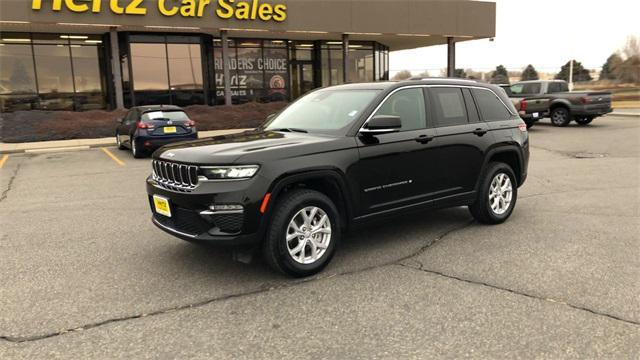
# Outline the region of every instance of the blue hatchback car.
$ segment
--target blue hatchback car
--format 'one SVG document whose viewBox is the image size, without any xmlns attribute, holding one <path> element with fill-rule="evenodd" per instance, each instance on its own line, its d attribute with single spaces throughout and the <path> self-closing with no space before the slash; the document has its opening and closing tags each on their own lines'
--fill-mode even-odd
<svg viewBox="0 0 640 360">
<path fill-rule="evenodd" d="M 134 158 L 141 158 L 147 156 L 160 147 L 164 145 L 181 141 L 194 140 L 198 138 L 195 122 L 191 120 L 184 110 L 180 107 L 168 105 L 155 105 L 149 106 L 133 107 L 124 118 L 118 120 L 118 125 L 115 133 L 117 144 L 119 149 L 123 150 L 128 148 L 132 150 Z"/>
</svg>

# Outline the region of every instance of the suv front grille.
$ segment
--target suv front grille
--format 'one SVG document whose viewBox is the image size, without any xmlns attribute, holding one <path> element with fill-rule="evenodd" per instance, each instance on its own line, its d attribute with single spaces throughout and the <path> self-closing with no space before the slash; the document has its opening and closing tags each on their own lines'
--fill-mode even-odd
<svg viewBox="0 0 640 360">
<path fill-rule="evenodd" d="M 156 160 L 153 160 L 152 164 L 153 170 L 153 179 L 165 188 L 176 191 L 187 192 L 193 191 L 198 186 L 198 168 L 197 166 L 174 163 Z"/>
</svg>

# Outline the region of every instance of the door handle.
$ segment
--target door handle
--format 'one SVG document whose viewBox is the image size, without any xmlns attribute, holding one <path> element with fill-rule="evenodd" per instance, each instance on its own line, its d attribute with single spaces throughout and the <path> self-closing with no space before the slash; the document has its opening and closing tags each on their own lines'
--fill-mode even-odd
<svg viewBox="0 0 640 360">
<path fill-rule="evenodd" d="M 481 137 L 488 133 L 488 129 L 478 128 L 474 130 L 473 133 L 478 136 Z"/>
<path fill-rule="evenodd" d="M 432 135 L 421 135 L 416 138 L 415 137 L 415 141 L 423 144 L 427 144 L 428 143 L 434 139 L 434 136 Z"/>
</svg>

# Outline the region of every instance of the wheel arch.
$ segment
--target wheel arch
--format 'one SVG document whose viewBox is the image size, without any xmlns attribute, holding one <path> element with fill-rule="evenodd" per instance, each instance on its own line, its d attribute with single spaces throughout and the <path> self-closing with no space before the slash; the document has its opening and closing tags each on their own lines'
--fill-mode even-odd
<svg viewBox="0 0 640 360">
<path fill-rule="evenodd" d="M 523 169 L 524 163 L 523 155 L 517 146 L 513 145 L 504 145 L 492 149 L 488 151 L 483 167 L 483 174 L 491 162 L 501 162 L 510 166 L 515 174 L 519 186 L 524 183 Z M 482 183 L 480 178 L 478 184 Z"/>
<path fill-rule="evenodd" d="M 557 108 L 562 107 L 566 108 L 569 112 L 570 114 L 571 112 L 571 105 L 569 101 L 565 99 L 557 99 L 553 101 L 552 101 L 549 107 L 549 113 L 550 113 Z"/>
<path fill-rule="evenodd" d="M 315 190 L 322 193 L 331 199 L 340 213 L 342 228 L 346 229 L 350 219 L 353 217 L 353 200 L 350 193 L 345 176 L 339 169 L 331 168 L 315 168 L 293 173 L 284 174 L 277 178 L 272 184 L 269 190 L 270 197 L 268 205 L 265 212 L 265 216 L 271 220 L 274 205 L 289 191 L 300 188 Z"/>
</svg>

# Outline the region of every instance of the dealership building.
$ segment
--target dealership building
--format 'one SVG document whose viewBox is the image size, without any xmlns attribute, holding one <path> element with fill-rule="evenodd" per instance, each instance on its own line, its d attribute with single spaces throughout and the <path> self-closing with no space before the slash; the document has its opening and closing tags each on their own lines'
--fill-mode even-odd
<svg viewBox="0 0 640 360">
<path fill-rule="evenodd" d="M 455 46 L 456 42 L 495 37 L 495 4 L 491 2 L 450 0 L 71 0 L 0 0 L 0 103 L 2 111 L 33 110 L 75 110 L 112 109 L 151 104 L 200 105 L 234 104 L 249 102 L 289 101 L 314 88 L 345 83 L 389 80 L 389 52 L 448 43 L 448 71 L 451 76 L 455 67 Z M 431 59 L 423 59 L 427 67 Z"/>
</svg>

